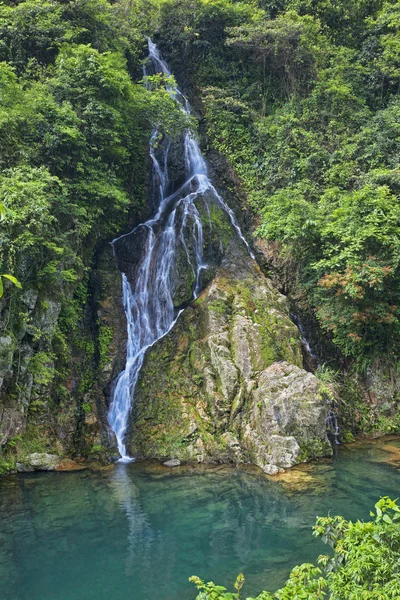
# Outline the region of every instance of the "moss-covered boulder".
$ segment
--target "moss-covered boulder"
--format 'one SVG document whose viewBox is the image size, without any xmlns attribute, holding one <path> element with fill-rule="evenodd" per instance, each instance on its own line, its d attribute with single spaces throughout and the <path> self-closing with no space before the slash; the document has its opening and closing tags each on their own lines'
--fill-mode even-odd
<svg viewBox="0 0 400 600">
<path fill-rule="evenodd" d="M 232 242 L 212 282 L 199 297 L 181 316 L 173 330 L 155 345 L 147 355 L 136 390 L 127 442 L 131 453 L 146 458 L 176 458 L 182 460 L 251 462 L 260 466 L 267 472 L 273 473 L 307 459 L 329 454 L 331 450 L 326 433 L 327 404 L 316 378 L 302 369 L 302 354 L 299 330 L 290 320 L 287 300 L 262 273 L 239 241 Z"/>
</svg>

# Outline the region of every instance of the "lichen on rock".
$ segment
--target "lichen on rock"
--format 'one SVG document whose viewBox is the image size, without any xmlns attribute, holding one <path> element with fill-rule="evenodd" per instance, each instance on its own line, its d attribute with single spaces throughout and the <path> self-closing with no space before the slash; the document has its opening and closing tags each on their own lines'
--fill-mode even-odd
<svg viewBox="0 0 400 600">
<path fill-rule="evenodd" d="M 181 316 L 173 330 L 153 347 L 146 357 L 136 390 L 127 442 L 131 453 L 146 458 L 173 458 L 193 461 L 250 462 L 259 466 L 269 473 L 274 473 L 305 460 L 330 454 L 331 449 L 326 432 L 327 403 L 317 379 L 302 369 L 302 354 L 299 331 L 290 319 L 288 301 L 263 274 L 238 240 L 233 240 L 230 245 L 213 280 L 199 297 Z"/>
<path fill-rule="evenodd" d="M 282 468 L 286 468 L 303 460 L 320 457 L 330 453 L 330 446 L 326 436 L 327 406 L 321 397 L 320 384 L 314 375 L 286 362 L 273 364 L 261 373 L 258 384 L 252 395 L 252 401 L 243 435 L 243 442 L 253 455 L 253 462 L 261 467 L 269 474 L 275 474 Z"/>
</svg>

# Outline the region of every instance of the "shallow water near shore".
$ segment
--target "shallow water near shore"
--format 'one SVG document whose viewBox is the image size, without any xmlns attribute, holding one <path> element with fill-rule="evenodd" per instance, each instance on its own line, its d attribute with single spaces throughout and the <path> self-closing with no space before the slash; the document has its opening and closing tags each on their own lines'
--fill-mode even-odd
<svg viewBox="0 0 400 600">
<path fill-rule="evenodd" d="M 360 442 L 339 449 L 333 460 L 301 466 L 275 478 L 268 477 L 256 468 L 214 467 L 180 467 L 172 470 L 159 465 L 141 463 L 117 464 L 107 468 L 66 473 L 41 473 L 12 476 L 0 480 L 0 599 L 5 600 L 171 600 L 195 599 L 195 588 L 186 579 L 194 574 L 230 587 L 240 571 L 246 576 L 245 595 L 256 595 L 263 589 L 274 590 L 283 584 L 294 565 L 315 559 L 326 547 L 313 537 L 311 529 L 317 515 L 341 514 L 348 518 L 369 519 L 369 511 L 381 495 L 400 496 L 400 438 L 390 437 L 371 442 Z"/>
</svg>

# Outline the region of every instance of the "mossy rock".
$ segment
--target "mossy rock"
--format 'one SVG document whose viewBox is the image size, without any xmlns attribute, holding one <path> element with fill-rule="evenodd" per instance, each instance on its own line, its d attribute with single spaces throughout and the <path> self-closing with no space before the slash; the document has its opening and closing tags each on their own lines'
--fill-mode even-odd
<svg viewBox="0 0 400 600">
<path fill-rule="evenodd" d="M 252 462 L 268 469 L 264 456 L 277 457 L 267 449 L 274 444 L 274 435 L 286 440 L 295 439 L 298 449 L 289 461 L 278 464 L 277 469 L 303 460 L 305 443 L 309 449 L 307 459 L 331 452 L 325 425 L 327 409 L 326 401 L 322 398 L 316 378 L 302 369 L 302 352 L 299 332 L 290 319 L 287 299 L 276 290 L 247 253 L 239 239 L 231 243 L 212 282 L 192 305 L 183 313 L 172 331 L 155 345 L 147 355 L 136 388 L 131 421 L 127 436 L 127 445 L 132 454 L 147 458 L 176 458 L 182 460 Z M 250 441 L 249 430 L 257 431 L 252 415 L 260 399 L 263 376 L 268 369 L 283 364 L 288 365 L 287 369 L 277 369 L 276 382 L 283 391 L 290 380 L 290 370 L 295 372 L 296 386 L 308 381 L 308 396 L 303 399 L 297 395 L 288 395 L 290 422 L 300 427 L 294 439 L 289 425 L 280 430 L 276 422 L 264 437 L 258 433 Z M 303 411 L 304 419 L 295 419 Z M 313 407 L 309 411 L 311 397 Z M 310 427 L 304 424 L 310 419 Z"/>
</svg>

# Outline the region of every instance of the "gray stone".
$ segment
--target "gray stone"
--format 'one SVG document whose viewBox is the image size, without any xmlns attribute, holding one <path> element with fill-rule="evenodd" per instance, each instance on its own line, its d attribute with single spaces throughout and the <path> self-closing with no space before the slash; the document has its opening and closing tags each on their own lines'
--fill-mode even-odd
<svg viewBox="0 0 400 600">
<path fill-rule="evenodd" d="M 11 336 L 9 335 L 2 335 L 0 338 L 0 390 L 2 386 L 4 381 L 7 376 L 12 376 L 12 369 L 13 357 L 15 345 Z"/>
<path fill-rule="evenodd" d="M 136 390 L 132 427 L 128 433 L 127 440 L 131 453 L 148 458 L 162 458 L 167 453 L 179 460 L 205 462 L 252 462 L 271 475 L 300 462 L 327 455 L 332 451 L 326 433 L 328 404 L 320 384 L 316 377 L 302 368 L 302 351 L 299 331 L 290 319 L 288 302 L 263 274 L 244 248 L 235 243 L 226 255 L 214 279 L 192 306 L 187 309 L 171 332 L 156 344 L 146 358 Z"/>
<path fill-rule="evenodd" d="M 61 308 L 61 303 L 51 299 L 42 299 L 41 302 L 37 302 L 34 315 L 32 319 L 33 328 L 28 326 L 28 331 L 31 333 L 35 333 L 36 329 L 39 329 L 43 334 L 52 335 L 56 328 Z"/>
<path fill-rule="evenodd" d="M 24 303 L 30 310 L 31 312 L 35 307 L 37 301 L 38 295 L 38 294 L 37 290 L 31 289 L 29 289 L 24 291 L 21 295 L 21 299 Z"/>
<path fill-rule="evenodd" d="M 7 407 L 0 407 L 0 446 L 4 445 L 11 438 L 16 436 L 20 434 L 24 431 L 25 427 L 25 418 L 24 414 L 16 409 Z"/>
<path fill-rule="evenodd" d="M 17 462 L 16 465 L 16 471 L 19 473 L 34 472 L 35 469 L 31 466 L 24 463 L 21 463 Z"/>
<path fill-rule="evenodd" d="M 43 471 L 55 471 L 59 466 L 62 462 L 62 458 L 60 456 L 46 453 L 32 453 L 27 456 L 22 463 L 17 463 L 16 467 L 18 472 Z"/>
<path fill-rule="evenodd" d="M 181 461 L 178 459 L 171 459 L 163 463 L 165 467 L 171 467 L 169 468 L 177 467 L 181 465 Z"/>
<path fill-rule="evenodd" d="M 328 405 L 321 392 L 320 383 L 314 375 L 286 362 L 273 364 L 261 373 L 258 382 L 258 387 L 253 391 L 246 425 L 244 429 L 243 442 L 253 457 L 253 462 L 270 474 L 292 466 L 302 460 L 330 454 L 331 448 L 327 436 L 326 425 Z"/>
</svg>

